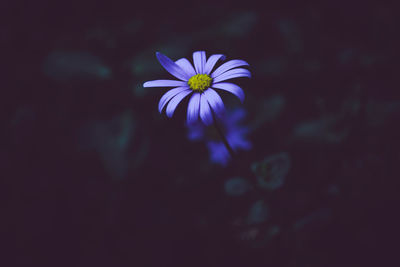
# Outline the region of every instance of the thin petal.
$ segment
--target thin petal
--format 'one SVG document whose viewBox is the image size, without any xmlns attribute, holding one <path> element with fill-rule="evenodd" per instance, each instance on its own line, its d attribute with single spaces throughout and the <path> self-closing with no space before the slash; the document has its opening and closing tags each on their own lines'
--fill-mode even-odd
<svg viewBox="0 0 400 267">
<path fill-rule="evenodd" d="M 191 124 L 197 121 L 199 116 L 200 100 L 200 93 L 194 93 L 190 99 L 189 101 L 187 113 L 187 123 L 190 124 Z"/>
<path fill-rule="evenodd" d="M 224 111 L 224 106 L 223 102 L 221 98 L 216 91 L 210 88 L 205 91 L 204 91 L 203 95 L 207 100 L 212 109 L 214 110 L 216 115 L 221 116 Z"/>
<path fill-rule="evenodd" d="M 169 102 L 166 109 L 166 113 L 168 117 L 172 117 L 173 114 L 177 106 L 186 96 L 192 92 L 192 90 L 186 90 L 179 93 L 169 101 Z"/>
<path fill-rule="evenodd" d="M 219 59 L 220 60 L 225 60 L 226 57 L 224 55 L 220 54 L 217 54 L 210 56 L 205 65 L 204 72 L 209 75 L 212 70 Z"/>
<path fill-rule="evenodd" d="M 182 80 L 186 81 L 191 77 L 186 72 L 173 61 L 166 56 L 159 52 L 156 52 L 156 54 L 157 58 L 162 66 L 170 73 L 177 78 Z"/>
<path fill-rule="evenodd" d="M 204 123 L 206 125 L 210 125 L 213 121 L 212 111 L 211 110 L 207 100 L 205 96 L 204 98 L 204 95 L 201 95 L 200 102 L 200 117 Z"/>
<path fill-rule="evenodd" d="M 251 77 L 251 74 L 249 70 L 241 68 L 236 68 L 238 69 L 233 69 L 225 72 L 212 80 L 216 83 L 218 82 L 234 78 L 241 77 Z"/>
<path fill-rule="evenodd" d="M 176 95 L 181 92 L 185 90 L 189 90 L 189 87 L 187 86 L 183 86 L 185 87 L 178 87 L 170 90 L 164 94 L 161 98 L 159 102 L 158 108 L 160 113 L 161 113 L 164 107 L 168 102 L 170 100 Z"/>
<path fill-rule="evenodd" d="M 152 81 L 148 81 L 143 84 L 143 87 L 172 87 L 183 86 L 187 85 L 187 82 L 174 80 L 154 80 Z"/>
<path fill-rule="evenodd" d="M 212 85 L 213 87 L 214 88 L 221 89 L 229 92 L 235 95 L 243 102 L 245 96 L 243 91 L 240 87 L 235 84 L 229 83 L 217 83 Z"/>
<path fill-rule="evenodd" d="M 196 72 L 191 63 L 186 58 L 182 58 L 178 60 L 175 63 L 180 67 L 188 74 L 191 76 L 189 77 L 196 75 Z"/>
<path fill-rule="evenodd" d="M 199 74 L 203 74 L 204 67 L 206 63 L 206 55 L 205 51 L 197 51 L 193 53 L 193 58 L 195 69 L 198 75 Z"/>
<path fill-rule="evenodd" d="M 247 66 L 249 65 L 246 61 L 242 60 L 230 60 L 222 65 L 214 71 L 211 75 L 212 78 L 218 77 L 218 76 L 227 71 L 234 68 L 241 66 Z"/>
</svg>

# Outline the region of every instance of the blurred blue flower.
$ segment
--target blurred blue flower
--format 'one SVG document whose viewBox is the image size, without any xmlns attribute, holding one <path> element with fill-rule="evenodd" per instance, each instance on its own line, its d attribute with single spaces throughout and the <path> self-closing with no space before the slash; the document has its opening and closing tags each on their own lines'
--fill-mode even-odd
<svg viewBox="0 0 400 267">
<path fill-rule="evenodd" d="M 204 140 L 206 143 L 209 151 L 210 159 L 214 163 L 226 166 L 231 157 L 229 152 L 224 144 L 217 134 L 216 130 L 213 128 L 207 127 L 203 124 L 198 122 L 196 123 L 188 124 L 188 138 L 193 141 Z M 238 108 L 229 112 L 220 118 L 221 126 L 224 130 L 228 142 L 233 150 L 247 150 L 251 149 L 252 145 L 250 141 L 245 137 L 249 132 L 249 128 L 238 123 L 245 117 L 246 113 L 243 108 Z"/>
<path fill-rule="evenodd" d="M 164 94 L 160 100 L 158 106 L 160 114 L 166 105 L 166 113 L 168 117 L 172 116 L 178 104 L 188 95 L 192 94 L 188 104 L 187 119 L 188 124 L 196 123 L 200 117 L 204 124 L 209 125 L 213 122 L 213 112 L 220 118 L 223 114 L 225 109 L 222 99 L 214 89 L 219 89 L 227 91 L 234 94 L 242 101 L 244 100 L 244 92 L 240 87 L 231 83 L 221 82 L 230 79 L 240 77 L 251 77 L 249 70 L 237 67 L 250 65 L 242 60 L 231 60 L 223 64 L 214 71 L 212 71 L 217 61 L 226 59 L 223 54 L 217 54 L 211 55 L 207 60 L 205 51 L 197 51 L 193 53 L 194 68 L 187 58 L 182 58 L 174 62 L 166 56 L 157 51 L 156 55 L 161 65 L 171 74 L 180 80 L 156 80 L 145 82 L 142 87 L 175 87 Z"/>
</svg>

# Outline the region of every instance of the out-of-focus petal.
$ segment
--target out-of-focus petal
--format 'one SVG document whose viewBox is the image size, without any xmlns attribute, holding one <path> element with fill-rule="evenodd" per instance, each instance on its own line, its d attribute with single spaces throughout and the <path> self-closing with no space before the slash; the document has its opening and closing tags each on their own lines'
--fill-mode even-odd
<svg viewBox="0 0 400 267">
<path fill-rule="evenodd" d="M 210 56 L 207 61 L 205 65 L 204 72 L 204 73 L 209 75 L 212 70 L 219 59 L 220 60 L 225 60 L 226 57 L 224 55 L 220 54 L 215 54 L 211 56 Z"/>
<path fill-rule="evenodd" d="M 235 95 L 243 102 L 245 96 L 243 91 L 238 85 L 230 83 L 216 83 L 211 86 L 214 88 L 215 88 L 227 91 Z"/>
<path fill-rule="evenodd" d="M 248 150 L 251 149 L 252 145 L 252 143 L 245 138 L 244 135 L 248 133 L 244 133 L 243 129 L 239 127 L 238 128 L 232 129 L 226 136 L 227 140 L 230 145 L 236 149 Z M 243 133 L 239 133 L 239 131 L 241 132 Z"/>
<path fill-rule="evenodd" d="M 154 80 L 152 81 L 148 81 L 143 84 L 143 87 L 172 87 L 183 86 L 187 85 L 187 82 L 174 80 Z"/>
<path fill-rule="evenodd" d="M 224 144 L 221 142 L 217 142 L 211 141 L 207 143 L 208 151 L 209 149 L 210 160 L 215 163 L 225 166 L 226 166 L 230 158 L 230 156 L 229 152 L 226 148 Z"/>
<path fill-rule="evenodd" d="M 167 106 L 166 111 L 166 115 L 171 118 L 177 106 L 186 96 L 192 92 L 192 90 L 186 90 L 179 93 L 170 100 Z"/>
<path fill-rule="evenodd" d="M 246 113 L 245 109 L 240 108 L 236 108 L 238 109 L 233 110 L 230 115 L 230 121 L 234 122 L 232 123 L 237 123 L 243 119 L 245 118 L 246 114 Z"/>
<path fill-rule="evenodd" d="M 174 76 L 181 80 L 186 81 L 190 78 L 190 75 L 185 72 L 182 68 L 173 61 L 166 56 L 159 52 L 156 52 L 156 56 L 162 66 L 170 73 Z"/>
<path fill-rule="evenodd" d="M 249 65 L 246 61 L 242 60 L 231 60 L 223 64 L 214 71 L 211 75 L 212 78 L 218 77 L 218 76 L 227 71 L 234 68 L 241 66 L 249 66 Z"/>
<path fill-rule="evenodd" d="M 205 128 L 203 124 L 199 121 L 198 121 L 195 123 L 186 125 L 188 126 L 188 138 L 193 141 L 200 140 L 204 137 L 205 132 Z"/>
<path fill-rule="evenodd" d="M 205 51 L 197 51 L 193 53 L 193 58 L 195 69 L 198 75 L 199 74 L 203 74 L 204 72 L 204 67 L 206 63 L 206 55 Z"/>
<path fill-rule="evenodd" d="M 224 106 L 223 102 L 221 98 L 216 91 L 211 88 L 210 88 L 205 91 L 204 91 L 203 95 L 207 100 L 212 109 L 214 110 L 216 115 L 220 116 L 223 114 L 224 110 Z"/>
<path fill-rule="evenodd" d="M 187 113 L 187 123 L 190 124 L 191 124 L 197 121 L 199 116 L 200 102 L 200 93 L 194 93 L 190 99 L 189 101 Z"/>
<path fill-rule="evenodd" d="M 188 74 L 189 74 L 191 78 L 192 76 L 196 75 L 196 72 L 192 65 L 189 61 L 189 60 L 185 58 L 182 58 L 178 60 L 175 63 L 180 67 Z"/>
<path fill-rule="evenodd" d="M 213 121 L 212 111 L 211 110 L 208 102 L 206 98 L 204 95 L 201 95 L 200 102 L 200 116 L 205 125 L 210 125 Z"/>
<path fill-rule="evenodd" d="M 243 150 L 250 150 L 252 147 L 252 143 L 250 141 L 246 140 L 243 138 L 238 142 L 237 143 L 237 147 L 242 149 Z"/>
<path fill-rule="evenodd" d="M 158 108 L 160 113 L 161 113 L 164 107 L 168 102 L 169 100 L 179 93 L 185 90 L 190 90 L 188 86 L 183 86 L 185 87 L 178 87 L 170 90 L 164 94 L 161 98 L 159 102 Z"/>
<path fill-rule="evenodd" d="M 213 82 L 217 83 L 218 82 L 234 78 L 241 77 L 251 77 L 251 74 L 249 70 L 241 68 L 236 68 L 238 69 L 233 69 L 225 72 L 221 74 L 217 77 L 213 78 Z"/>
</svg>

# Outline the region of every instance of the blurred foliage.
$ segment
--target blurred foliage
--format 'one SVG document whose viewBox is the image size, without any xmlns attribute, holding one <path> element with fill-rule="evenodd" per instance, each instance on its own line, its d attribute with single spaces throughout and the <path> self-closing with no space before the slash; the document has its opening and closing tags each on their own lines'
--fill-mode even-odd
<svg viewBox="0 0 400 267">
<path fill-rule="evenodd" d="M 290 159 L 288 153 L 281 153 L 266 158 L 262 161 L 253 163 L 251 167 L 253 171 L 257 178 L 258 185 L 262 188 L 272 190 L 276 189 L 280 187 L 284 184 L 285 178 L 290 168 Z"/>
<path fill-rule="evenodd" d="M 138 167 L 144 160 L 148 152 L 149 146 L 149 142 L 148 138 L 139 136 L 135 120 L 132 115 L 132 112 L 126 112 L 106 121 L 93 121 L 84 126 L 80 131 L 80 141 L 79 143 L 83 150 L 95 150 L 100 156 L 106 168 L 114 179 L 122 179 L 126 176 L 128 169 L 133 169 Z M 141 139 L 137 141 L 134 139 L 140 139 Z"/>
<path fill-rule="evenodd" d="M 56 51 L 49 54 L 45 61 L 43 65 L 43 70 L 45 74 L 52 78 L 56 80 L 65 82 L 65 81 L 77 79 L 105 79 L 110 78 L 111 72 L 109 68 L 105 66 L 98 57 L 94 56 L 89 53 L 85 52 L 74 52 Z"/>
<path fill-rule="evenodd" d="M 251 225 L 252 224 L 257 224 L 265 222 L 268 217 L 268 209 L 264 201 L 261 200 L 256 202 L 251 206 L 246 222 Z"/>
<path fill-rule="evenodd" d="M 396 182 L 398 178 L 400 101 L 397 82 L 398 26 L 396 8 L 382 3 L 322 2 L 299 3 L 243 2 L 239 5 L 224 1 L 200 2 L 188 7 L 167 2 L 162 3 L 130 1 L 127 5 L 98 1 L 33 1 L 21 6 L 18 2 L 5 1 L 1 42 L 6 55 L 3 60 L 5 68 L 3 88 L 7 94 L 1 115 L 4 128 L 2 153 L 3 227 L 6 231 L 6 260 L 17 266 L 349 266 L 385 266 L 386 254 L 392 250 L 390 238 L 398 227 L 395 217 L 398 199 Z M 204 142 L 192 143 L 186 136 L 184 104 L 177 108 L 172 120 L 157 112 L 157 104 L 166 88 L 142 88 L 143 81 L 172 78 L 156 61 L 155 52 L 160 51 L 175 60 L 183 57 L 190 58 L 195 50 L 205 50 L 207 54 L 224 53 L 228 59 L 243 59 L 249 62 L 253 78 L 238 80 L 246 95 L 243 107 L 248 113 L 242 124 L 248 126 L 252 150 L 240 152 L 226 167 L 212 164 Z M 220 92 L 227 109 L 234 109 L 241 105 L 233 95 Z"/>
<path fill-rule="evenodd" d="M 245 179 L 240 177 L 235 177 L 226 181 L 224 186 L 226 194 L 233 196 L 240 196 L 248 192 L 252 187 L 248 180 Z"/>
</svg>

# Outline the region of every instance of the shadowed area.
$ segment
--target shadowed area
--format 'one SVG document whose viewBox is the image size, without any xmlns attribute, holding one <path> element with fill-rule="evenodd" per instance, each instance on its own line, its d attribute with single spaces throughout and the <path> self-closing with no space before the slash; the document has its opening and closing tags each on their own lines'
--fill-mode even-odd
<svg viewBox="0 0 400 267">
<path fill-rule="evenodd" d="M 352 266 L 393 266 L 394 253 L 393 236 L 398 230 L 397 210 L 400 149 L 400 105 L 398 71 L 398 20 L 395 5 L 367 2 L 360 5 L 354 1 L 323 4 L 315 0 L 305 4 L 243 2 L 239 5 L 224 1 L 203 2 L 194 4 L 163 2 L 61 1 L 34 1 L 21 5 L 12 1 L 4 1 L 1 12 L 2 26 L 0 41 L 3 52 L 2 141 L 1 158 L 2 220 L 5 266 L 208 266 L 283 266 L 335 267 Z M 245 95 L 243 103 L 229 92 L 217 90 L 225 105 L 227 120 L 220 123 L 237 155 L 231 159 L 215 129 L 202 126 L 186 127 L 188 99 L 181 101 L 171 118 L 159 113 L 159 100 L 170 88 L 143 88 L 143 82 L 160 79 L 176 79 L 160 65 L 155 54 L 157 50 L 174 61 L 184 58 L 192 59 L 192 52 L 201 50 L 208 54 L 225 54 L 226 60 L 241 59 L 249 63 L 250 78 L 238 78 L 232 81 L 243 89 Z"/>
</svg>

